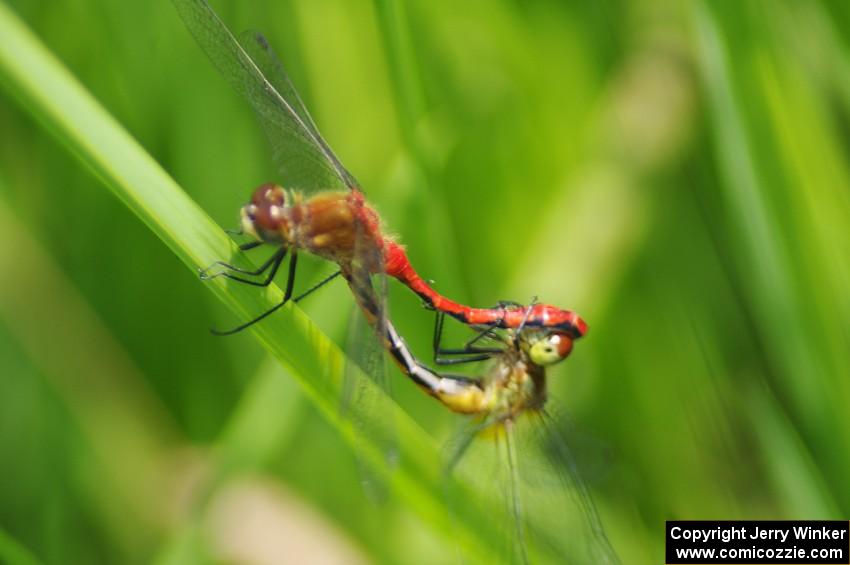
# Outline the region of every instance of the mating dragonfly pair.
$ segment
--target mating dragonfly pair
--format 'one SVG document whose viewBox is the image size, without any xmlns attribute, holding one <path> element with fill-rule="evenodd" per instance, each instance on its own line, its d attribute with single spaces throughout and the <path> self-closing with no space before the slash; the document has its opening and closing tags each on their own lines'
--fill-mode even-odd
<svg viewBox="0 0 850 565">
<path fill-rule="evenodd" d="M 251 320 L 221 334 L 232 334 L 259 322 L 290 301 L 298 301 L 338 277 L 344 278 L 372 329 L 404 374 L 454 412 L 480 416 L 476 430 L 497 427 L 510 430 L 521 414 L 542 413 L 547 396 L 545 368 L 568 357 L 575 341 L 586 333 L 587 327 L 576 313 L 545 304 L 522 305 L 506 301 L 492 308 L 470 308 L 438 294 L 413 268 L 402 245 L 382 233 L 380 219 L 355 180 L 325 142 L 283 68 L 262 35 L 253 32 L 236 39 L 204 0 L 173 0 L 191 34 L 231 85 L 249 101 L 270 141 L 286 188 L 272 183 L 259 186 L 241 212 L 241 232 L 253 240 L 240 246 L 242 252 L 261 247 L 274 247 L 273 255 L 255 270 L 243 269 L 220 260 L 201 272 L 202 279 L 223 278 L 260 287 L 271 284 L 288 254 L 289 261 L 283 299 L 275 306 Z M 395 278 L 415 292 L 437 315 L 433 345 L 435 362 L 441 366 L 492 360 L 491 368 L 480 377 L 462 377 L 435 371 L 415 357 L 386 315 L 384 281 L 384 276 Z M 307 252 L 335 263 L 340 269 L 301 295 L 294 296 L 298 252 Z M 461 348 L 447 349 L 440 344 L 446 314 L 479 332 Z M 583 484 L 576 493 L 593 532 L 601 533 L 601 526 Z M 605 541 L 606 562 L 617 560 Z"/>
</svg>

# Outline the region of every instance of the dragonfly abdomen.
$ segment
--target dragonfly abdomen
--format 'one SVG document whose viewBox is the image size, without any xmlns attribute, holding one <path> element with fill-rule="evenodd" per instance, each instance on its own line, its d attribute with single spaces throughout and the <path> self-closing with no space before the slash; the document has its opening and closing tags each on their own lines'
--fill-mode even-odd
<svg viewBox="0 0 850 565">
<path fill-rule="evenodd" d="M 587 330 L 587 324 L 574 312 L 543 304 L 536 304 L 531 306 L 511 305 L 499 305 L 492 308 L 472 308 L 448 299 L 433 289 L 415 270 L 409 260 L 403 247 L 396 242 L 388 241 L 384 244 L 386 273 L 402 282 L 434 309 L 450 315 L 464 324 L 479 326 L 490 326 L 508 329 L 515 329 L 526 326 L 567 330 L 575 338 L 583 336 Z"/>
<path fill-rule="evenodd" d="M 415 357 L 389 321 L 387 321 L 385 340 L 386 346 L 393 359 L 403 372 L 418 385 L 453 411 L 466 414 L 475 414 L 486 413 L 490 407 L 490 400 L 489 396 L 478 379 L 467 378 L 439 374 L 423 364 Z"/>
</svg>

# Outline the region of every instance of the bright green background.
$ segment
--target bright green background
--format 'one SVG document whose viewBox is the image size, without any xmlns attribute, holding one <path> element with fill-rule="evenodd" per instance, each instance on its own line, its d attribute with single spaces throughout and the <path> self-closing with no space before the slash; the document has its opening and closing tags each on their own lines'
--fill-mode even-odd
<svg viewBox="0 0 850 565">
<path fill-rule="evenodd" d="M 850 10 L 847 3 L 717 2 L 704 3 L 420 2 L 305 1 L 215 3 L 232 29 L 262 28 L 280 54 L 329 142 L 362 184 L 392 233 L 400 235 L 419 271 L 451 297 L 482 306 L 507 298 L 527 302 L 533 297 L 579 311 L 592 327 L 569 361 L 550 371 L 552 394 L 582 432 L 572 439 L 610 537 L 625 563 L 660 563 L 665 519 L 847 518 L 850 507 L 850 422 L 844 408 L 850 398 L 850 183 L 847 154 L 850 101 Z M 269 505 L 298 524 L 317 524 L 313 548 L 352 544 L 363 558 L 386 563 L 450 561 L 453 553 L 423 520 L 394 498 L 379 508 L 366 502 L 355 457 L 309 401 L 249 335 L 214 339 L 206 329 L 238 322 L 152 233 L 66 150 L 4 93 L 0 105 L 0 507 L 0 556 L 10 560 L 17 545 L 48 563 L 180 562 L 222 559 L 224 532 L 237 532 L 245 501 Z M 227 87 L 188 35 L 169 2 L 15 2 L 10 6 L 84 85 L 219 224 L 232 227 L 252 187 L 274 176 L 265 146 L 247 106 Z M 392 317 L 419 356 L 427 359 L 432 318 L 409 293 L 391 284 Z M 351 299 L 341 284 L 304 302 L 304 310 L 337 342 L 344 342 Z M 444 438 L 456 420 L 392 371 L 400 404 L 438 438 Z M 216 483 L 214 469 L 223 445 L 242 455 L 240 472 Z M 319 261 L 303 261 L 301 286 L 333 270 Z M 279 533 L 287 527 L 266 519 L 253 530 Z M 198 492 L 208 493 L 212 516 L 199 514 Z"/>
</svg>

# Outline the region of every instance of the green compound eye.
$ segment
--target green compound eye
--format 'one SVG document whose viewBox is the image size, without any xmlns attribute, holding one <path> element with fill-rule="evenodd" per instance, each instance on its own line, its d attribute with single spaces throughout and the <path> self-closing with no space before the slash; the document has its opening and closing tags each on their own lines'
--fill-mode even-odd
<svg viewBox="0 0 850 565">
<path fill-rule="evenodd" d="M 530 360 L 535 364 L 545 366 L 557 363 L 566 358 L 570 353 L 572 349 L 572 339 L 565 332 L 552 332 L 536 342 L 530 347 L 528 352 Z"/>
</svg>

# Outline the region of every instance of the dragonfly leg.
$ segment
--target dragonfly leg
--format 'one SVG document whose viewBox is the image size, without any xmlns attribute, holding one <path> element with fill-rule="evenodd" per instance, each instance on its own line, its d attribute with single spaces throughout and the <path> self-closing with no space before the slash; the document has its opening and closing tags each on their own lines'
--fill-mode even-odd
<svg viewBox="0 0 850 565">
<path fill-rule="evenodd" d="M 204 281 L 208 278 L 213 278 L 218 275 L 207 276 L 206 273 L 215 266 L 220 266 L 230 270 L 248 274 L 259 274 L 259 273 L 246 270 L 222 261 L 217 261 L 204 269 L 200 270 L 200 276 Z M 266 243 L 262 241 L 249 241 L 238 246 L 239 250 L 244 252 L 258 247 Z"/>
<path fill-rule="evenodd" d="M 282 247 L 256 270 L 242 269 L 224 262 L 218 261 L 200 273 L 201 280 L 208 280 L 222 276 L 234 281 L 251 285 L 264 287 L 269 285 L 274 278 L 280 265 L 285 257 L 287 252 L 287 248 Z M 207 274 L 208 270 L 215 266 L 220 266 L 233 271 L 252 276 L 257 276 L 269 270 L 267 277 L 262 281 L 254 281 L 237 276 L 223 270 L 212 274 Z"/>
<path fill-rule="evenodd" d="M 244 274 L 258 274 L 265 270 L 261 267 L 258 271 L 251 271 L 237 267 L 224 261 L 216 261 L 207 267 L 199 270 L 201 280 L 206 280 L 210 278 L 213 278 L 219 274 L 207 275 L 208 271 L 217 266 L 220 266 L 229 270 L 243 273 Z M 238 245 L 241 251 L 247 251 L 265 244 L 261 241 L 252 241 Z"/>
<path fill-rule="evenodd" d="M 517 307 L 523 307 L 524 305 L 512 300 L 499 300 L 494 308 Z"/>
<path fill-rule="evenodd" d="M 223 331 L 212 329 L 211 332 L 216 335 L 223 336 L 235 334 L 261 321 L 279 309 L 287 303 L 292 296 L 294 285 L 297 262 L 297 254 L 293 252 L 289 265 L 286 288 L 285 287 L 284 296 L 280 302 L 258 316 L 249 321 L 229 330 Z"/>
<path fill-rule="evenodd" d="M 258 241 L 251 241 L 241 244 L 238 246 L 241 251 L 247 251 L 263 245 L 265 242 L 257 240 Z M 241 236 L 241 229 L 239 233 Z"/>
<path fill-rule="evenodd" d="M 534 306 L 537 301 L 537 297 L 535 296 L 530 304 L 527 308 L 519 326 L 517 328 L 516 332 L 521 332 L 525 326 L 531 313 Z M 517 340 L 516 344 L 518 348 L 519 343 Z"/>
<path fill-rule="evenodd" d="M 435 326 L 434 341 L 435 351 L 445 354 L 453 354 L 457 355 L 475 353 L 500 353 L 504 350 L 500 348 L 475 347 L 475 344 L 485 338 L 496 338 L 498 337 L 495 331 L 495 324 L 483 326 L 481 330 L 474 337 L 467 341 L 462 349 L 442 349 L 441 344 L 443 322 L 445 318 L 445 313 L 439 311 Z"/>
<path fill-rule="evenodd" d="M 225 233 L 232 236 L 241 236 L 246 234 L 241 226 L 235 229 L 230 228 L 224 229 Z M 265 242 L 259 241 L 255 242 L 249 242 L 251 243 L 255 243 L 259 246 Z M 248 243 L 240 245 L 240 249 L 244 245 L 248 245 Z M 256 248 L 256 245 L 251 246 Z"/>
<path fill-rule="evenodd" d="M 292 300 L 297 303 L 297 302 L 311 294 L 336 278 L 342 274 L 342 271 L 336 271 L 306 291 L 302 293 Z"/>
<path fill-rule="evenodd" d="M 474 337 L 467 342 L 465 346 L 467 349 L 473 347 L 475 343 L 482 339 L 486 337 L 497 338 L 497 335 L 495 331 L 495 325 L 488 325 Z M 494 348 L 486 348 L 485 349 L 491 350 Z"/>
<path fill-rule="evenodd" d="M 442 331 L 445 314 L 439 311 L 436 317 L 433 341 L 434 362 L 439 365 L 453 365 L 486 360 L 495 355 L 503 352 L 502 348 L 490 348 L 476 347 L 475 343 L 487 336 L 492 336 L 493 328 L 489 326 L 485 328 L 465 344 L 463 348 L 459 349 L 444 349 L 441 344 L 442 336 Z M 461 356 L 463 357 L 449 359 L 445 356 Z"/>
<path fill-rule="evenodd" d="M 435 363 L 442 366 L 457 365 L 488 360 L 492 358 L 495 354 L 493 353 L 485 353 L 487 354 L 471 355 L 465 356 L 467 357 L 450 359 L 444 358 L 435 358 Z"/>
</svg>

